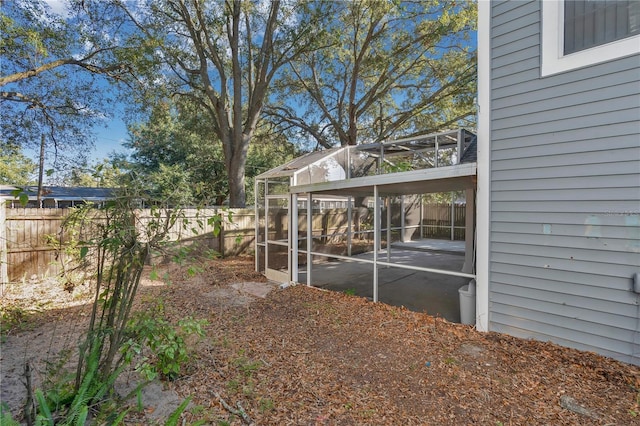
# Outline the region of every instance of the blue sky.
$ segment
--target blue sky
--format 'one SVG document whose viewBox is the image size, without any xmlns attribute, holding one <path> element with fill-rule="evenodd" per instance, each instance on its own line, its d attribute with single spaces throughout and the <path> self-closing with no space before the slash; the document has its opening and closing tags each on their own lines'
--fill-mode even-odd
<svg viewBox="0 0 640 426">
<path fill-rule="evenodd" d="M 125 123 L 119 117 L 115 117 L 108 123 L 106 128 L 102 127 L 98 127 L 95 129 L 96 133 L 96 141 L 93 153 L 89 155 L 89 159 L 94 160 L 100 160 L 107 157 L 111 152 L 115 151 L 119 153 L 126 153 L 127 150 L 121 144 L 127 140 L 127 131 Z"/>
<path fill-rule="evenodd" d="M 99 125 L 94 128 L 95 142 L 93 149 L 86 155 L 91 164 L 108 157 L 112 152 L 121 153 L 127 153 L 127 150 L 121 144 L 127 140 L 127 130 L 123 120 L 117 115 L 122 113 L 122 109 L 121 105 L 113 105 L 112 112 L 114 117 L 103 125 Z M 43 0 L 51 9 L 53 13 L 63 17 L 68 14 L 67 4 L 67 0 Z M 472 46 L 476 44 L 476 35 L 473 31 L 472 38 L 469 42 Z M 33 158 L 38 158 L 30 153 Z"/>
<path fill-rule="evenodd" d="M 121 153 L 127 153 L 128 151 L 122 144 L 127 140 L 128 136 L 126 125 L 120 117 L 115 116 L 103 125 L 94 127 L 95 144 L 91 151 L 87 153 L 86 157 L 90 164 L 94 164 L 109 156 L 112 152 Z M 24 154 L 36 162 L 39 155 L 35 148 L 24 148 Z"/>
<path fill-rule="evenodd" d="M 121 145 L 127 138 L 127 131 L 126 126 L 121 118 L 115 116 L 104 126 L 98 126 L 94 129 L 96 137 L 95 147 L 87 156 L 91 162 L 105 158 L 114 151 L 123 153 L 127 150 Z M 68 16 L 67 3 L 65 0 L 43 0 L 51 9 L 53 13 L 62 16 Z M 119 112 L 122 108 L 114 108 Z"/>
</svg>

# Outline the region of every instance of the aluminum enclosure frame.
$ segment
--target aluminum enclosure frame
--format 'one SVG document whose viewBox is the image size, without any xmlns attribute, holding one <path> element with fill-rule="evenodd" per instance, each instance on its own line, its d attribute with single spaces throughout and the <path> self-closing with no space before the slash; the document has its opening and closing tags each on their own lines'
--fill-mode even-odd
<svg viewBox="0 0 640 426">
<path fill-rule="evenodd" d="M 437 133 L 420 138 L 397 140 L 373 144 L 366 144 L 310 153 L 260 175 L 255 178 L 256 234 L 256 270 L 260 272 L 260 256 L 264 253 L 264 268 L 267 278 L 286 283 L 299 283 L 299 255 L 306 255 L 306 285 L 312 285 L 313 256 L 352 261 L 371 264 L 373 268 L 373 301 L 378 302 L 378 267 L 389 267 L 456 276 L 475 279 L 475 198 L 477 166 L 476 162 L 461 163 L 475 136 L 462 128 L 454 131 Z M 461 272 L 410 265 L 401 265 L 389 262 L 390 244 L 386 250 L 386 260 L 382 257 L 385 253 L 381 248 L 383 226 L 382 209 L 382 198 L 450 191 L 464 191 L 467 199 L 465 265 Z M 315 197 L 346 197 L 348 201 L 348 256 L 316 252 L 312 250 L 313 231 L 312 208 Z M 374 197 L 374 244 L 373 261 L 351 257 L 351 202 L 355 196 Z M 415 158 L 425 152 L 432 152 L 432 168 L 420 168 L 416 170 L 385 172 L 384 166 L 398 156 L 411 155 Z M 269 220 L 270 202 L 285 206 L 288 218 L 287 239 L 269 239 Z M 287 247 L 287 273 L 279 273 L 268 268 L 270 250 Z M 375 174 L 353 176 L 354 156 L 365 156 L 375 170 Z M 307 206 L 306 235 L 300 239 L 298 225 L 298 207 L 299 203 Z M 287 191 L 280 190 L 270 194 L 269 187 L 274 182 L 289 186 Z M 448 164 L 439 157 L 438 153 L 443 147 L 451 152 Z M 390 220 L 387 216 L 387 241 L 390 241 Z M 260 225 L 264 219 L 264 239 L 260 233 Z M 259 196 L 259 187 L 265 188 Z M 323 172 L 314 174 L 314 169 Z M 402 228 L 405 223 L 403 215 Z"/>
</svg>

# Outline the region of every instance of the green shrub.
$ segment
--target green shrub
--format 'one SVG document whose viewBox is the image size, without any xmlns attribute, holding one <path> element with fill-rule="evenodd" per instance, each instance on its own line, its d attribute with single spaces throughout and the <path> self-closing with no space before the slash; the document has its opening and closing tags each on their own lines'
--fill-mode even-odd
<svg viewBox="0 0 640 426">
<path fill-rule="evenodd" d="M 169 380 L 174 380 L 179 377 L 181 366 L 190 359 L 185 339 L 189 336 L 203 337 L 205 333 L 203 328 L 209 323 L 205 320 L 196 320 L 191 317 L 180 320 L 176 327 L 160 317 L 164 309 L 161 303 L 154 309 L 134 315 L 128 326 L 127 333 L 130 338 L 123 348 L 126 360 L 131 362 L 136 355 L 140 356 L 136 369 L 149 381 L 159 376 Z M 150 350 L 152 357 L 145 356 L 146 347 Z"/>
</svg>

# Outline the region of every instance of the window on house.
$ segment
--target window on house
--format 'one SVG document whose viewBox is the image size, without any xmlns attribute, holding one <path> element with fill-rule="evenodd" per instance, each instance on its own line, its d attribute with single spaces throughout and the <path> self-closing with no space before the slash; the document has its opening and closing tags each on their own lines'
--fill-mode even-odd
<svg viewBox="0 0 640 426">
<path fill-rule="evenodd" d="M 542 2 L 542 53 L 541 76 L 546 76 L 640 53 L 640 0 L 548 0 Z"/>
<path fill-rule="evenodd" d="M 566 55 L 596 46 L 622 39 L 640 33 L 640 1 L 636 0 L 629 1 L 609 0 L 577 0 L 564 2 L 564 54 Z"/>
</svg>

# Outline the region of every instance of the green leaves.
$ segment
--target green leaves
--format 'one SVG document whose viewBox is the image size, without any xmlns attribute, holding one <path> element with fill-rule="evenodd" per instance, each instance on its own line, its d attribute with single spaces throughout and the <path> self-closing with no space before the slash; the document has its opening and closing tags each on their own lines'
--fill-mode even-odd
<svg viewBox="0 0 640 426">
<path fill-rule="evenodd" d="M 36 389 L 35 393 L 34 393 L 36 400 L 39 413 L 37 416 L 36 421 L 39 425 L 53 426 L 55 425 L 51 411 L 47 401 L 41 389 Z"/>
<path fill-rule="evenodd" d="M 3 106 L 0 115 L 0 135 L 3 143 L 10 142 L 16 144 L 21 148 L 37 148 L 41 137 L 46 137 L 46 162 L 51 165 L 54 159 L 48 157 L 55 145 L 55 157 L 56 170 L 64 169 L 67 164 L 77 164 L 86 153 L 93 142 L 92 128 L 96 123 L 104 123 L 112 111 L 111 102 L 110 78 L 121 69 L 112 62 L 115 45 L 122 38 L 115 34 L 105 37 L 97 35 L 91 27 L 96 24 L 85 14 L 85 8 L 68 8 L 65 16 L 54 13 L 45 1 L 9 1 L 2 3 L 0 14 L 0 52 L 2 59 L 2 68 L 0 72 L 0 100 Z M 49 169 L 46 176 L 52 176 L 54 169 Z M 20 173 L 21 178 L 32 178 Z M 16 179 L 10 184 L 21 184 Z M 0 181 L 3 173 L 0 169 Z"/>
<path fill-rule="evenodd" d="M 23 193 L 19 195 L 19 200 L 20 204 L 24 207 L 28 204 L 29 200 L 29 196 L 27 194 Z"/>
<path fill-rule="evenodd" d="M 34 182 L 33 178 L 36 170 L 37 166 L 33 161 L 24 155 L 18 150 L 8 150 L 10 151 L 14 151 L 7 154 L 0 154 L 0 184 L 11 185 L 20 185 L 18 186 L 28 185 Z M 12 195 L 15 197 L 19 196 L 19 191 L 17 195 Z M 3 150 L 7 148 L 2 147 Z"/>
<path fill-rule="evenodd" d="M 218 236 L 221 232 L 222 226 L 223 221 L 221 216 L 219 215 L 215 215 L 213 216 L 212 216 L 207 219 L 207 223 L 209 226 L 213 226 L 213 231 L 212 231 L 214 236 Z"/>
<path fill-rule="evenodd" d="M 228 191 L 228 181 L 224 167 L 222 147 L 211 126 L 211 120 L 204 110 L 188 99 L 179 98 L 175 101 L 160 102 L 154 106 L 147 121 L 130 127 L 131 141 L 126 145 L 133 149 L 134 169 L 145 177 L 151 191 L 165 198 L 169 196 L 172 202 L 185 204 L 210 203 L 219 194 L 224 196 Z"/>
<path fill-rule="evenodd" d="M 149 348 L 153 357 L 154 362 L 148 357 L 143 357 L 141 362 L 135 368 L 149 380 L 151 380 L 159 375 L 170 380 L 176 379 L 179 375 L 181 367 L 190 358 L 185 341 L 186 336 L 202 337 L 205 333 L 204 327 L 209 323 L 205 320 L 196 320 L 191 317 L 184 318 L 178 322 L 176 327 L 159 316 L 164 308 L 160 304 L 149 313 L 141 313 L 136 315 L 128 325 L 128 334 L 132 336 L 136 344 L 130 344 L 125 347 L 125 354 L 135 351 L 139 354 L 144 346 Z M 126 359 L 134 359 L 131 355 Z"/>
<path fill-rule="evenodd" d="M 356 0 L 347 2 L 332 2 L 334 12 L 321 24 L 326 31 L 323 48 L 296 58 L 279 89 L 283 91 L 282 104 L 267 110 L 271 117 L 294 135 L 301 131 L 325 147 L 371 142 L 472 124 L 475 116 L 472 97 L 475 93 L 475 54 L 469 36 L 475 26 L 476 5 L 472 2 L 429 1 L 417 2 L 383 2 L 372 0 Z"/>
<path fill-rule="evenodd" d="M 89 248 L 85 246 L 84 246 L 80 248 L 80 259 L 84 259 L 88 253 L 89 252 Z"/>
<path fill-rule="evenodd" d="M 7 426 L 20 426 L 20 423 L 14 420 L 9 410 L 8 406 L 5 402 L 1 402 L 0 405 L 0 425 Z"/>
<path fill-rule="evenodd" d="M 188 397 L 173 411 L 167 420 L 165 424 L 165 426 L 177 426 L 181 415 L 187 407 L 191 400 L 191 397 Z"/>
<path fill-rule="evenodd" d="M 29 201 L 29 190 L 26 188 L 15 188 L 17 189 L 11 191 L 11 196 L 19 200 L 19 203 L 25 208 Z"/>
</svg>

